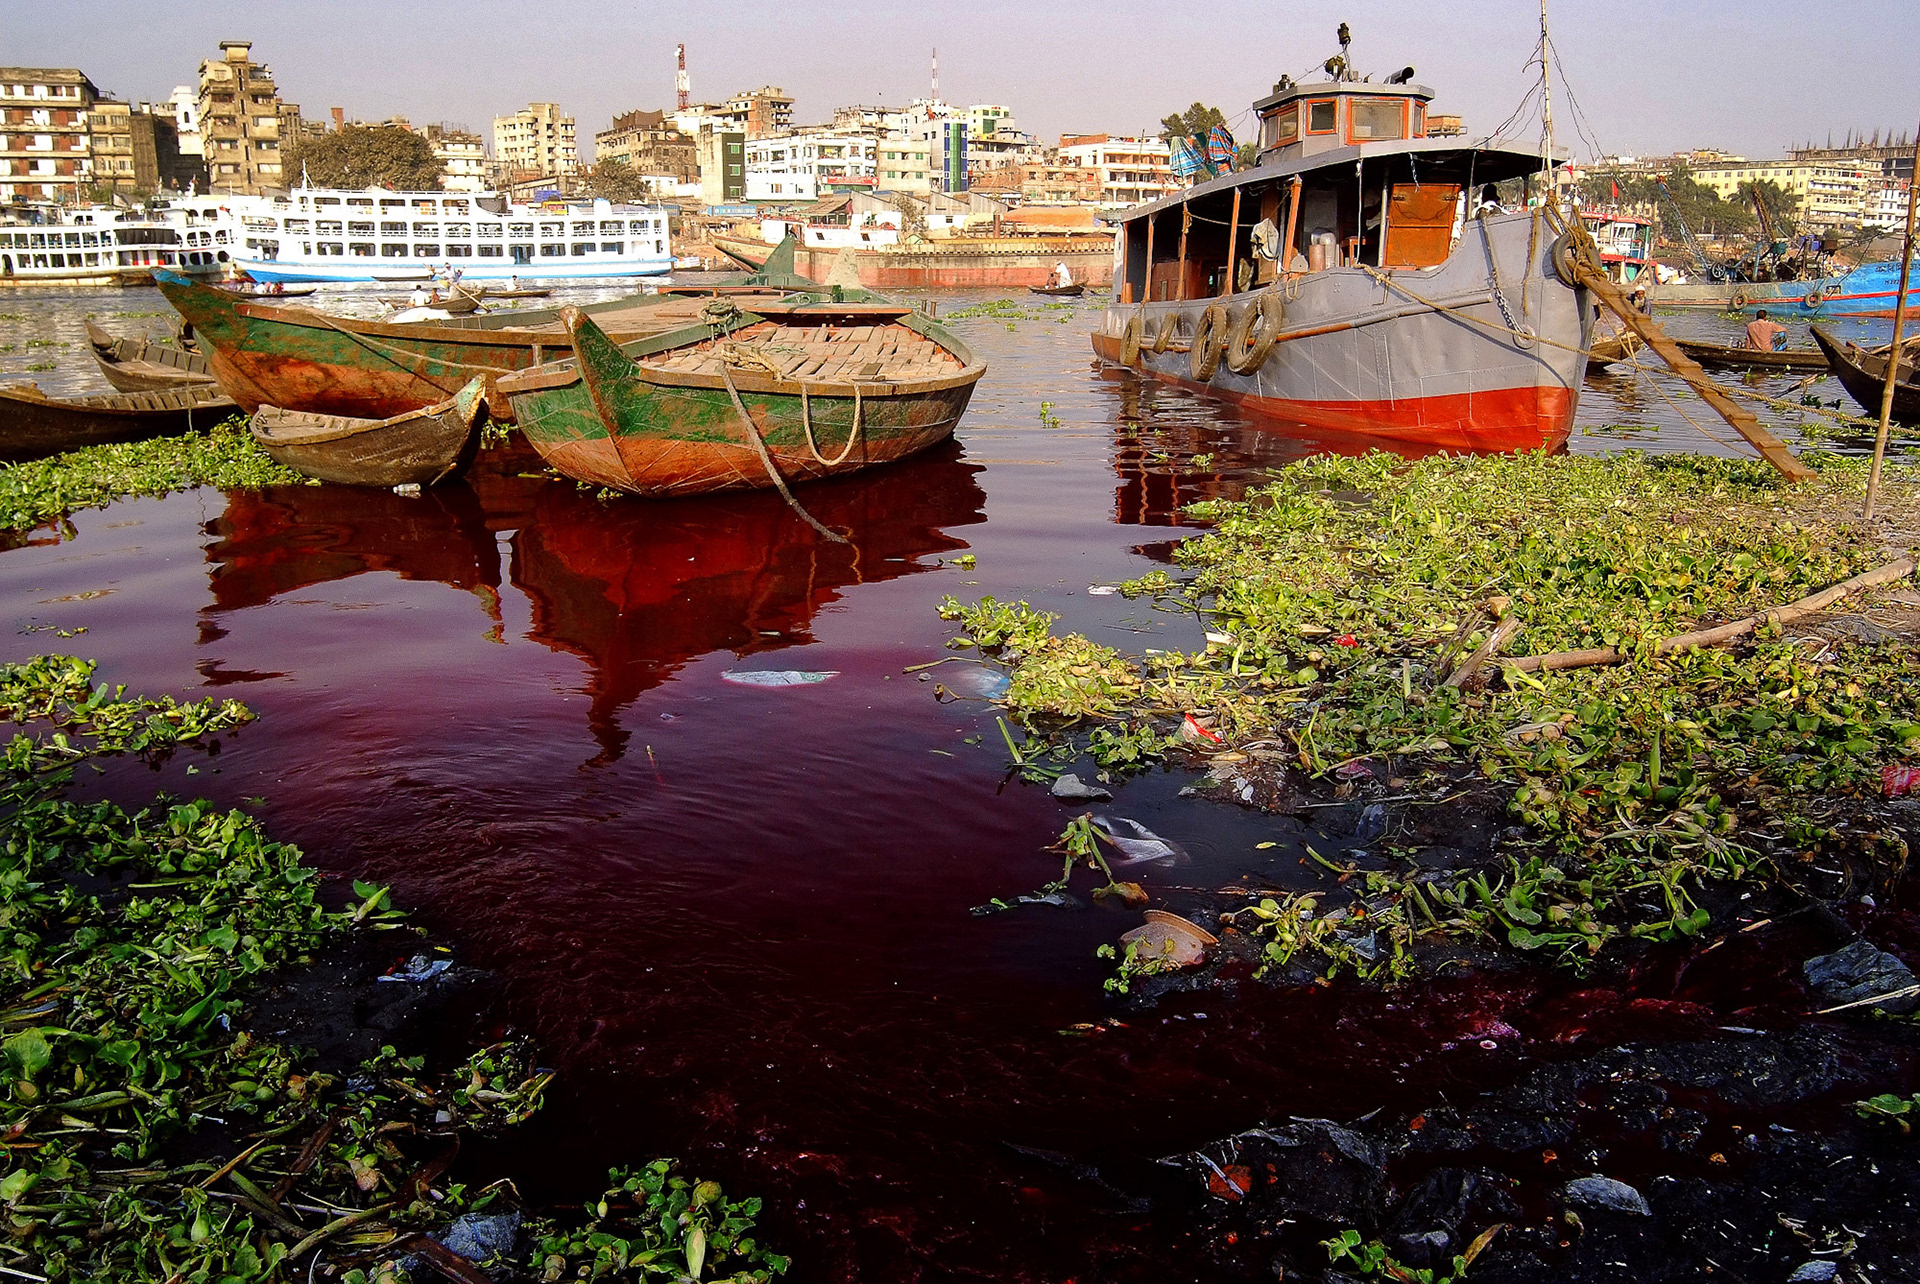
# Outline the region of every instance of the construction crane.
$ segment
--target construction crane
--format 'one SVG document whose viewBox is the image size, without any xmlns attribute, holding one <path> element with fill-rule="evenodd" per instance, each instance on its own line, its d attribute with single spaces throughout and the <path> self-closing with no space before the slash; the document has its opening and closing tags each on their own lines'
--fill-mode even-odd
<svg viewBox="0 0 1920 1284">
<path fill-rule="evenodd" d="M 676 47 L 677 66 L 676 79 L 677 109 L 683 113 L 691 108 L 690 80 L 687 69 L 685 47 L 684 42 Z"/>
<path fill-rule="evenodd" d="M 1665 199 L 1673 217 L 1674 223 L 1681 235 L 1681 240 L 1692 256 L 1701 274 L 1709 280 L 1718 282 L 1730 279 L 1730 274 L 1726 268 L 1712 262 L 1707 256 L 1705 250 L 1686 222 L 1677 201 L 1663 178 L 1655 177 L 1654 181 Z"/>
</svg>

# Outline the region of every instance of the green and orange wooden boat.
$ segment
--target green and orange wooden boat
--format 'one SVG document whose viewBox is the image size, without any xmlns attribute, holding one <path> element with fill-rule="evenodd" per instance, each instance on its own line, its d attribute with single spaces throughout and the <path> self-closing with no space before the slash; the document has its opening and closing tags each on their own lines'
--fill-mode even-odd
<svg viewBox="0 0 1920 1284">
<path fill-rule="evenodd" d="M 490 386 L 494 373 L 531 368 L 570 353 L 570 339 L 554 310 L 454 317 L 444 321 L 401 323 L 356 320 L 311 309 L 244 299 L 171 272 L 154 273 L 162 293 L 192 328 L 218 381 L 249 415 L 265 404 L 283 409 L 368 419 L 385 419 L 445 401 L 477 375 L 489 377 L 488 412 L 495 421 L 511 422 L 511 408 Z M 585 307 L 622 343 L 682 328 L 700 317 L 705 301 L 694 294 L 639 294 Z M 776 271 L 734 288 L 734 297 L 774 299 L 790 288 Z"/>
<path fill-rule="evenodd" d="M 952 435 L 985 368 L 958 337 L 910 308 L 857 291 L 838 299 L 822 294 L 798 294 L 770 303 L 735 300 L 710 306 L 702 324 L 622 345 L 579 309 L 563 309 L 561 318 L 571 338 L 574 358 L 499 378 L 496 389 L 511 401 L 516 423 L 550 466 L 575 479 L 650 497 L 765 487 L 793 482 L 846 473 L 913 455 Z"/>
</svg>

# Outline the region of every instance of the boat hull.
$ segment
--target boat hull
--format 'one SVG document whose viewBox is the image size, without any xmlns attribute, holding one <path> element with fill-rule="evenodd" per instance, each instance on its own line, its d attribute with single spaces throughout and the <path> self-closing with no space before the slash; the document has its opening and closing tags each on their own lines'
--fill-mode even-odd
<svg viewBox="0 0 1920 1284">
<path fill-rule="evenodd" d="M 668 274 L 673 268 L 672 258 L 662 257 L 616 263 L 589 262 L 573 266 L 548 266 L 540 263 L 520 264 L 506 262 L 496 268 L 470 260 L 460 260 L 462 281 L 575 281 L 653 277 Z M 233 266 L 260 282 L 305 283 L 346 283 L 427 281 L 435 270 L 424 264 L 412 269 L 404 264 L 354 269 L 339 265 L 334 260 L 312 264 L 235 257 Z"/>
<path fill-rule="evenodd" d="M 1111 237 L 1090 238 L 1002 238 L 987 242 L 938 242 L 876 250 L 796 248 L 795 272 L 817 283 L 825 283 L 844 258 L 857 271 L 859 287 L 876 292 L 907 288 L 1028 288 L 1048 285 L 1058 264 L 1065 262 L 1074 280 L 1102 289 L 1112 284 L 1113 256 Z M 737 262 L 757 270 L 774 248 L 757 240 L 715 235 L 712 244 Z"/>
<path fill-rule="evenodd" d="M 859 430 L 854 432 L 856 400 L 851 386 L 815 387 L 803 401 L 796 384 L 749 371 L 737 375 L 732 389 L 698 375 L 677 376 L 638 365 L 590 323 L 575 328 L 575 360 L 547 377 L 538 372 L 506 381 L 522 434 L 552 467 L 574 479 L 647 497 L 684 496 L 718 491 L 769 488 L 774 485 L 733 400 L 736 393 L 780 478 L 789 484 L 850 473 L 918 454 L 952 435 L 985 368 L 969 363 L 961 348 L 953 375 L 904 383 L 863 382 L 858 400 Z M 810 425 L 815 449 L 807 445 Z"/>
<path fill-rule="evenodd" d="M 254 440 L 272 459 L 309 477 L 336 484 L 389 487 L 408 484 L 429 485 L 457 476 L 470 463 L 479 443 L 475 425 L 483 401 L 484 383 L 476 378 L 454 398 L 431 407 L 383 421 L 356 420 L 327 416 L 289 414 L 265 406 L 254 416 L 251 427 Z"/>
<path fill-rule="evenodd" d="M 133 441 L 208 428 L 232 415 L 238 408 L 216 388 L 209 385 L 171 391 L 72 398 L 51 398 L 29 387 L 0 387 L 0 460 L 13 462 L 41 458 L 85 447 Z"/>
<path fill-rule="evenodd" d="M 1093 340 L 1096 354 L 1124 365 L 1126 329 L 1139 316 L 1148 337 L 1170 322 L 1190 339 L 1205 308 L 1223 303 L 1235 319 L 1262 293 L 1277 292 L 1284 314 L 1277 341 L 1259 366 L 1247 374 L 1234 373 L 1224 358 L 1209 378 L 1196 379 L 1184 343 L 1157 353 L 1144 344 L 1133 368 L 1280 419 L 1438 448 L 1478 451 L 1559 450 L 1571 434 L 1592 317 L 1583 292 L 1562 283 L 1552 270 L 1548 244 L 1524 214 L 1469 223 L 1454 254 L 1438 268 L 1387 273 L 1339 267 L 1229 298 L 1110 306 Z M 1506 310 L 1494 298 L 1489 262 L 1496 262 Z M 1533 335 L 1511 334 L 1508 314 Z"/>
<path fill-rule="evenodd" d="M 1837 340 L 1816 326 L 1811 329 L 1811 333 L 1841 385 L 1857 403 L 1871 415 L 1877 416 L 1880 410 L 1886 373 L 1886 358 L 1862 352 L 1857 345 Z M 1895 421 L 1908 424 L 1920 423 L 1920 385 L 1914 384 L 1914 366 L 1909 358 L 1901 363 L 1907 378 L 1895 384 L 1890 416 Z"/>
</svg>

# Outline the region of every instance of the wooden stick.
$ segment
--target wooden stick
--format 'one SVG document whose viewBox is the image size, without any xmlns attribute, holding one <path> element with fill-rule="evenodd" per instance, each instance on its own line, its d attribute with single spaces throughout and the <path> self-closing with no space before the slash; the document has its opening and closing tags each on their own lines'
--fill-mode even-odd
<svg viewBox="0 0 1920 1284">
<path fill-rule="evenodd" d="M 1794 457 L 1784 444 L 1761 425 L 1753 414 L 1737 404 L 1690 358 L 1669 338 L 1656 322 L 1636 310 L 1606 274 L 1584 253 L 1572 254 L 1570 266 L 1582 285 L 1613 311 L 1704 400 L 1766 459 L 1791 481 L 1811 480 L 1817 473 Z"/>
<path fill-rule="evenodd" d="M 1240 211 L 1242 191 L 1241 187 L 1234 187 L 1228 241 L 1228 254 L 1226 264 L 1226 277 L 1221 295 L 1230 295 L 1236 291 L 1234 272 L 1236 264 L 1238 216 Z"/>
<path fill-rule="evenodd" d="M 1720 644 L 1752 632 L 1765 623 L 1786 624 L 1822 610 L 1848 594 L 1904 578 L 1914 573 L 1917 561 L 1912 554 L 1853 577 L 1798 601 L 1737 621 L 1664 639 L 1655 644 L 1654 655 L 1663 656 Z M 1523 672 L 1564 670 L 1618 663 L 1628 658 L 1629 654 L 1607 647 L 1522 657 L 1511 662 L 1511 667 Z"/>
<path fill-rule="evenodd" d="M 1883 385 L 1878 426 L 1862 518 L 1871 521 L 1875 516 L 1889 431 L 1891 410 L 1901 362 L 1901 337 L 1906 315 L 1909 276 L 1914 248 L 1917 203 L 1920 203 L 1920 171 L 1916 171 L 1910 183 L 1909 200 L 1892 340 L 1888 350 L 1887 369 Z M 1920 138 L 1916 138 L 1916 164 L 1920 166 Z"/>
<path fill-rule="evenodd" d="M 1157 215 L 1150 215 L 1147 219 L 1146 254 L 1145 277 L 1143 284 L 1143 297 L 1141 302 L 1153 301 L 1152 285 L 1154 229 L 1157 222 Z"/>
<path fill-rule="evenodd" d="M 1297 175 L 1292 178 L 1290 185 L 1290 202 L 1284 241 L 1281 252 L 1282 279 L 1290 281 L 1292 274 L 1291 266 L 1295 252 L 1294 243 L 1300 210 L 1303 180 Z"/>
<path fill-rule="evenodd" d="M 1178 275 L 1176 301 L 1184 301 L 1186 297 L 1187 280 L 1186 271 L 1188 235 L 1192 220 L 1190 205 L 1182 204 L 1182 225 L 1178 253 Z"/>
<path fill-rule="evenodd" d="M 1443 682 L 1443 687 L 1461 688 L 1472 682 L 1492 657 L 1496 655 L 1506 643 L 1524 627 L 1518 616 L 1508 615 L 1502 619 L 1484 643 L 1457 669 Z"/>
</svg>

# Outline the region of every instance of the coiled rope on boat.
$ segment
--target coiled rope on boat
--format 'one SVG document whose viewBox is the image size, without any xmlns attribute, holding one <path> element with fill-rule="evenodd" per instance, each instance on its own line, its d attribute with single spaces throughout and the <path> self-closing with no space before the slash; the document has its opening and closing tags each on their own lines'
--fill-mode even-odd
<svg viewBox="0 0 1920 1284">
<path fill-rule="evenodd" d="M 809 389 L 803 381 L 796 380 L 800 387 L 803 431 L 807 446 L 815 461 L 828 468 L 837 467 L 848 459 L 861 436 L 863 415 L 861 386 L 854 380 L 854 406 L 853 417 L 846 443 L 836 457 L 829 459 L 818 448 L 811 423 Z M 777 378 L 785 377 L 784 370 L 757 347 L 736 343 L 720 345 L 719 351 L 723 372 L 727 367 L 758 368 Z"/>
<path fill-rule="evenodd" d="M 830 541 L 851 546 L 850 539 L 827 527 L 811 515 L 794 497 L 780 473 L 756 425 L 748 411 L 731 377 L 730 365 L 724 358 L 720 363 L 720 372 L 731 401 L 745 428 L 747 436 L 772 484 L 788 506 L 822 537 Z M 758 363 L 768 364 L 763 357 L 753 354 Z"/>
</svg>

